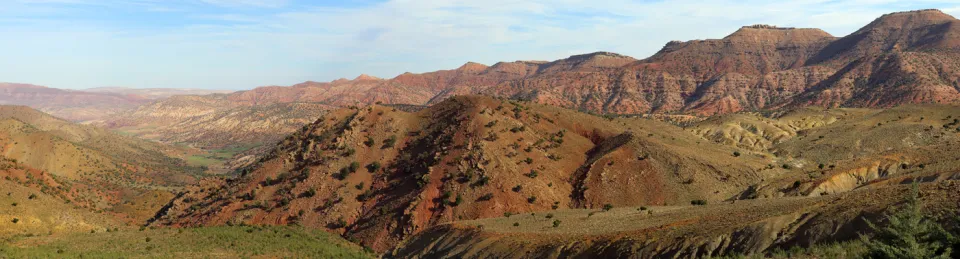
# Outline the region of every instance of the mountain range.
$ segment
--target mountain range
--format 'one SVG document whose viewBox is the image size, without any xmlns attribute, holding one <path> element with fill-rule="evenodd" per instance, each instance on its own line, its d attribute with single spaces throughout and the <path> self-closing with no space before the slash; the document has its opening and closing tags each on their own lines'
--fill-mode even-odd
<svg viewBox="0 0 960 259">
<path fill-rule="evenodd" d="M 321 110 L 374 103 L 432 105 L 452 96 L 476 94 L 528 101 L 602 114 L 680 114 L 702 116 L 748 111 L 786 111 L 804 107 L 854 107 L 877 108 L 920 103 L 957 103 L 960 93 L 958 78 L 960 51 L 958 20 L 937 10 L 921 10 L 887 14 L 846 37 L 835 37 L 819 29 L 783 28 L 767 25 L 746 26 L 721 39 L 669 42 L 653 56 L 640 60 L 615 53 L 601 52 L 573 56 L 555 61 L 526 61 L 500 62 L 490 66 L 469 62 L 455 69 L 416 74 L 408 72 L 387 80 L 364 75 L 351 80 L 340 79 L 329 82 L 306 82 L 288 87 L 270 86 L 232 93 L 159 99 L 96 122 L 107 127 L 147 128 L 142 137 L 189 142 L 213 147 L 230 145 L 226 142 L 201 140 L 202 131 L 212 130 L 228 135 L 215 137 L 221 139 L 252 139 L 262 133 L 236 127 L 262 119 L 256 116 L 240 117 L 223 114 L 258 114 L 249 111 L 282 105 L 287 114 L 273 119 L 284 126 L 274 129 L 278 133 L 256 138 L 268 144 L 305 124 Z M 167 127 L 152 125 L 146 121 L 164 121 Z M 203 126 L 186 120 L 204 120 Z"/>
</svg>

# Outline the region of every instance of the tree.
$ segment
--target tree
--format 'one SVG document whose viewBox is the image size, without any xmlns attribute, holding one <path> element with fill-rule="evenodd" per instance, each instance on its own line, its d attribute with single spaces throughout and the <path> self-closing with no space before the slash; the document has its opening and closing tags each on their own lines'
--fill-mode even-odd
<svg viewBox="0 0 960 259">
<path fill-rule="evenodd" d="M 867 257 L 872 258 L 950 258 L 952 250 L 949 246 L 948 240 L 956 239 L 944 230 L 941 226 L 925 217 L 922 213 L 919 198 L 919 189 L 918 184 L 914 183 L 905 205 L 897 211 L 884 216 L 887 222 L 886 226 L 881 227 L 874 222 L 867 220 L 867 224 L 874 233 L 872 236 L 861 235 L 861 239 L 867 247 L 868 251 Z"/>
</svg>

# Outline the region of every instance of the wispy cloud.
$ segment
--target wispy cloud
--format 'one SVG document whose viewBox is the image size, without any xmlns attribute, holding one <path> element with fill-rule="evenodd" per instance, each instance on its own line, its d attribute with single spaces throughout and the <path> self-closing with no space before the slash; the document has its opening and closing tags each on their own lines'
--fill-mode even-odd
<svg viewBox="0 0 960 259">
<path fill-rule="evenodd" d="M 0 80 L 47 84 L 57 87 L 90 87 L 106 85 L 149 87 L 248 88 L 260 85 L 294 83 L 307 80 L 327 80 L 366 73 L 389 78 L 405 71 L 420 72 L 456 67 L 469 60 L 490 64 L 502 60 L 551 60 L 591 51 L 606 50 L 642 58 L 654 53 L 668 41 L 723 37 L 744 25 L 761 23 L 798 27 L 818 27 L 838 36 L 852 32 L 883 13 L 924 8 L 940 8 L 955 15 L 960 13 L 960 7 L 950 1 L 827 0 L 765 1 L 678 0 L 674 1 L 500 0 L 477 1 L 473 0 L 430 1 L 422 0 L 356 1 L 230 0 L 16 0 L 0 2 L 0 31 L 5 39 L 0 44 L 0 64 Z"/>
</svg>

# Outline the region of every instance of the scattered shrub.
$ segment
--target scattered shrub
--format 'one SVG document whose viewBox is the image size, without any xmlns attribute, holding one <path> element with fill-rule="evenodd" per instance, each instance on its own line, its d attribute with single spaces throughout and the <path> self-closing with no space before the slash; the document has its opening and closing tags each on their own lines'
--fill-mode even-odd
<svg viewBox="0 0 960 259">
<path fill-rule="evenodd" d="M 530 178 L 536 178 L 538 176 L 538 172 L 536 170 L 532 170 L 528 173 L 524 175 Z"/>
<path fill-rule="evenodd" d="M 383 144 L 381 148 L 384 149 L 388 148 L 392 148 L 395 146 L 397 139 L 398 138 L 394 135 L 391 136 L 385 140 L 384 140 Z"/>
<path fill-rule="evenodd" d="M 356 152 L 356 150 L 352 148 L 349 148 L 345 150 L 343 154 L 344 157 L 348 157 L 354 155 Z"/>
<path fill-rule="evenodd" d="M 299 197 L 306 198 L 314 197 L 316 195 L 316 191 L 314 188 L 310 188 L 299 195 Z"/>
<path fill-rule="evenodd" d="M 367 170 L 372 173 L 377 171 L 382 167 L 380 163 L 378 161 L 374 161 L 366 166 Z"/>
<path fill-rule="evenodd" d="M 493 198 L 493 194 L 491 193 L 487 193 L 481 196 L 476 200 L 480 201 L 487 201 L 492 199 Z"/>
</svg>

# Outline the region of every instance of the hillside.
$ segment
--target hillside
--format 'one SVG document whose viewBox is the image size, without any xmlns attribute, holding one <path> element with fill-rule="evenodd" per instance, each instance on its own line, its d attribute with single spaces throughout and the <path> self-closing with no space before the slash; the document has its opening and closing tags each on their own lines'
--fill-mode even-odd
<svg viewBox="0 0 960 259">
<path fill-rule="evenodd" d="M 181 188 L 188 184 L 195 183 L 199 170 L 189 166 L 174 154 L 184 151 L 180 149 L 115 134 L 105 130 L 89 126 L 73 124 L 22 106 L 1 106 L 0 114 L 0 151 L 5 159 L 12 161 L 14 168 L 21 167 L 30 168 L 46 178 L 44 185 L 32 186 L 38 191 L 47 191 L 77 206 L 96 211 L 107 211 L 128 222 L 141 222 L 152 216 L 155 211 L 173 196 L 171 189 Z M 48 186 L 59 186 L 63 188 L 52 189 Z"/>
<path fill-rule="evenodd" d="M 783 170 L 764 168 L 775 161 L 756 156 L 732 157 L 736 148 L 713 144 L 672 125 L 645 119 L 608 119 L 550 106 L 473 96 L 452 98 L 413 114 L 378 105 L 331 112 L 280 143 L 273 152 L 251 167 L 244 169 L 239 178 L 211 182 L 194 189 L 176 201 L 160 222 L 165 225 L 182 226 L 235 224 L 292 224 L 331 229 L 378 251 L 388 249 L 401 240 L 430 226 L 446 222 L 560 208 L 597 208 L 609 203 L 618 206 L 683 204 L 695 199 L 719 201 L 734 197 L 762 178 L 779 175 Z"/>
<path fill-rule="evenodd" d="M 840 240 L 856 240 L 865 228 L 864 217 L 874 220 L 883 212 L 900 203 L 908 189 L 905 185 L 857 191 L 839 195 L 814 198 L 768 199 L 702 206 L 644 207 L 616 208 L 608 211 L 594 210 L 560 210 L 549 213 L 534 213 L 470 221 L 462 221 L 433 227 L 416 235 L 390 254 L 387 258 L 555 258 L 559 257 L 608 258 L 689 258 L 720 257 L 741 254 L 760 254 L 755 258 L 767 258 L 761 253 L 776 249 L 798 251 L 803 247 Z M 957 201 L 960 197 L 956 191 L 960 183 L 954 181 L 937 185 L 925 185 L 922 192 L 927 213 L 934 215 L 952 215 L 958 210 Z M 857 252 L 848 250 L 849 255 L 835 254 L 825 258 L 858 258 Z M 817 258 L 803 256 L 783 258 Z"/>
<path fill-rule="evenodd" d="M 0 164 L 0 187 L 3 191 L 0 196 L 0 227 L 0 240 L 19 235 L 27 235 L 81 231 L 86 231 L 120 225 L 117 221 L 109 216 L 92 212 L 79 206 L 84 205 L 80 192 L 68 183 L 43 172 L 5 158 Z M 77 203 L 67 202 L 73 200 Z"/>
<path fill-rule="evenodd" d="M 402 242 L 390 255 L 399 258 L 431 258 L 436 256 L 455 258 L 548 258 L 562 256 L 587 257 L 635 257 L 644 258 L 726 256 L 733 254 L 765 254 L 777 249 L 790 250 L 838 241 L 857 240 L 859 233 L 869 233 L 863 219 L 880 220 L 878 215 L 902 203 L 910 182 L 921 181 L 924 214 L 948 221 L 960 208 L 960 192 L 956 191 L 960 183 L 960 125 L 957 121 L 960 108 L 946 105 L 908 105 L 887 109 L 827 109 L 811 108 L 768 117 L 749 113 L 724 115 L 693 123 L 685 130 L 712 142 L 739 148 L 742 156 L 757 155 L 776 158 L 767 168 L 781 167 L 786 172 L 761 179 L 738 196 L 718 202 L 706 200 L 706 206 L 678 204 L 671 206 L 615 206 L 609 211 L 597 209 L 540 211 L 475 220 L 456 221 L 431 227 Z"/>
</svg>

